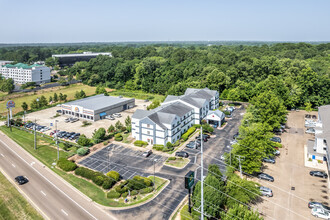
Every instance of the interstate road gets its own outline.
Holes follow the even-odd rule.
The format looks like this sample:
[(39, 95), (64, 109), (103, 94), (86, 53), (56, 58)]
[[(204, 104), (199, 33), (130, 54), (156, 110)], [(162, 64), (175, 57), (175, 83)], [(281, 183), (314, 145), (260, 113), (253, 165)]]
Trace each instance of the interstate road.
[(1, 132), (0, 133), (0, 171), (13, 182), (15, 177), (21, 175), (26, 176), (29, 180), (29, 182), (20, 186), (16, 183), (14, 183), (19, 189), (20, 193), (24, 195), (33, 206), (42, 214), (45, 219), (51, 219), (90, 220), (112, 219), (115, 220), (116, 218), (96, 205), (88, 198), (63, 180), (58, 176), (42, 164), (14, 142)]

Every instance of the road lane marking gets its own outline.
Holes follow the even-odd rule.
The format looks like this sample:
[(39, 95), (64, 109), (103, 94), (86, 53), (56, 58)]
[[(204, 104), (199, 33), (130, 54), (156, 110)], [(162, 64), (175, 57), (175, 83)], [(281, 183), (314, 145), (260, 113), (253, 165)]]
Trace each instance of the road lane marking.
[(4, 157), (6, 157), (2, 154), (1, 152), (1, 156)]
[(67, 216), (68, 216), (68, 212), (67, 214), (62, 208), (61, 211)]
[(43, 191), (40, 191), (45, 197), (46, 195)]
[[(97, 218), (84, 208), (78, 203), (65, 193), (53, 183), (47, 178), (36, 169), (37, 168), (31, 167), (35, 172), (36, 172), (48, 182), (55, 188), (59, 191), (64, 195), (76, 205), (79, 207), (94, 219), (97, 220)], [(5, 146), (11, 151), (15, 154), (23, 161), (28, 165), (30, 164), (24, 159), (15, 151), (11, 148), (3, 141), (0, 138), (0, 142)], [(31, 155), (30, 155), (30, 156), (34, 157)], [(114, 219), (112, 216), (111, 217)]]
[(31, 162), (30, 166), (31, 165), (32, 167), (35, 163), (36, 162)]
[(12, 165), (15, 169), (16, 166), (13, 164)]

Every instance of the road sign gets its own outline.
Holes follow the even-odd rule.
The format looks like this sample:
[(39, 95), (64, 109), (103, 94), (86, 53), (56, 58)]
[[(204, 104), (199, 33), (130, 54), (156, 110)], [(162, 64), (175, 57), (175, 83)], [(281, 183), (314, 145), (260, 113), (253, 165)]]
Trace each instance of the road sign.
[(186, 189), (190, 189), (194, 184), (194, 171), (189, 171), (185, 176), (185, 187)]
[(53, 126), (53, 123), (50, 123), (50, 126)]
[(12, 108), (16, 107), (15, 106), (15, 102), (11, 100), (9, 100), (6, 105), (7, 107), (7, 109)]

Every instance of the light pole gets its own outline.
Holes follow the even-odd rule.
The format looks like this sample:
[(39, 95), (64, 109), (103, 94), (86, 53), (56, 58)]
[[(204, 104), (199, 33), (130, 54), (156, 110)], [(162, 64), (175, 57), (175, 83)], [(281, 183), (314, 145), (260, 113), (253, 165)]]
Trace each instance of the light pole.
[(245, 159), (245, 157), (240, 155), (236, 155), (236, 156), (239, 161), (240, 177), (243, 178), (242, 175), (241, 161), (241, 158)]
[(36, 133), (36, 120), (35, 118), (34, 129), (34, 150), (36, 150), (37, 146)]
[(55, 120), (55, 142), (57, 146), (57, 160), (59, 160), (59, 148), (57, 136), (57, 124), (58, 120)]
[(110, 153), (111, 147), (109, 146), (107, 147), (108, 153), (108, 173), (110, 170)]
[(204, 179), (203, 174), (203, 129), (201, 125), (201, 219), (204, 220), (204, 207), (203, 190)]
[(153, 165), (154, 169), (153, 176), (154, 182), (153, 187), (154, 185), (154, 192), (155, 190), (155, 162), (157, 162), (157, 159), (153, 159)]

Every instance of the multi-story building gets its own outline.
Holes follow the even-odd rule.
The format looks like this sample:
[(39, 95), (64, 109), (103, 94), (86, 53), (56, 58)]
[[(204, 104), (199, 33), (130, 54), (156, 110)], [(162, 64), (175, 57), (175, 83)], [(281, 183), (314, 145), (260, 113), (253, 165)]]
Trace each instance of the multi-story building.
[(200, 124), (202, 120), (206, 117), (209, 111), (219, 107), (219, 92), (206, 88), (204, 89), (187, 89), (185, 95), (179, 96), (167, 96), (167, 97), (160, 107), (154, 109), (149, 111), (145, 110), (137, 110), (132, 117), (132, 135), (137, 140), (142, 140), (147, 142), (150, 144), (159, 144), (164, 145), (168, 142), (174, 143), (181, 138), (182, 133), (183, 134), (191, 127), (195, 124)]
[(50, 82), (51, 81), (50, 74), (50, 68), (36, 64), (30, 65), (25, 64), (21, 63), (18, 63), (14, 65), (10, 64), (7, 64), (1, 67), (0, 68), (0, 74), (6, 79), (11, 78), (15, 81), (13, 83), (22, 84), (29, 82), (34, 82), (37, 84)]
[(100, 52), (96, 53), (90, 52), (82, 52), (84, 53), (66, 54), (56, 54), (52, 55), (53, 58), (58, 60), (58, 62), (59, 66), (63, 67), (64, 66), (71, 66), (75, 64), (77, 62), (84, 61), (88, 61), (93, 58), (95, 58), (100, 55), (107, 56), (111, 57), (113, 55), (109, 52)]

